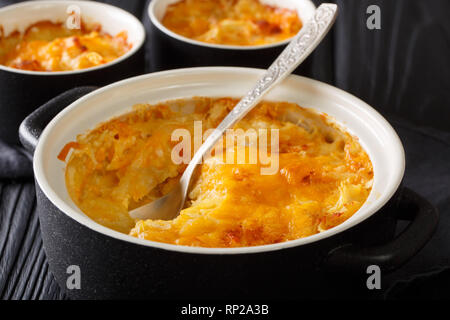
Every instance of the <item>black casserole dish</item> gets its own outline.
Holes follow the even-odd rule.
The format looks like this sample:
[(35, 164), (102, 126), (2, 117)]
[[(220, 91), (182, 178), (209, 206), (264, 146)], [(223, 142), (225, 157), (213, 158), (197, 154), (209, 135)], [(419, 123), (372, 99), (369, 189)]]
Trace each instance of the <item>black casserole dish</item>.
[[(392, 127), (372, 108), (360, 100), (341, 90), (307, 78), (292, 76), (268, 95), (267, 100), (291, 102), (326, 113), (358, 138), (371, 159), (374, 170), (373, 190), (364, 206), (348, 220), (334, 228), (309, 237), (287, 242), (263, 246), (225, 249), (186, 247), (141, 240), (106, 228), (96, 223), (79, 210), (69, 197), (65, 184), (63, 163), (56, 158), (67, 141), (73, 141), (76, 135), (94, 127), (99, 123), (126, 112), (136, 103), (150, 103), (194, 96), (224, 97), (244, 95), (246, 89), (262, 74), (263, 70), (239, 68), (194, 68), (157, 73), (124, 80), (93, 92), (94, 88), (86, 87), (72, 90), (46, 104), (25, 120), (21, 127), (21, 140), (30, 151), (35, 150), (34, 160), (39, 216), (44, 244), (51, 270), (62, 288), (66, 289), (69, 266), (79, 266), (81, 273), (81, 290), (67, 290), (72, 298), (104, 299), (108, 298), (243, 297), (288, 297), (302, 292), (322, 278), (325, 270), (348, 270), (363, 275), (369, 265), (377, 264), (385, 273), (399, 267), (418, 252), (433, 234), (437, 221), (437, 213), (430, 204), (409, 190), (399, 188), (404, 174), (404, 152), (401, 142)], [(397, 219), (411, 220), (410, 225), (400, 236), (393, 237)], [(61, 111), (42, 132), (51, 115)]]

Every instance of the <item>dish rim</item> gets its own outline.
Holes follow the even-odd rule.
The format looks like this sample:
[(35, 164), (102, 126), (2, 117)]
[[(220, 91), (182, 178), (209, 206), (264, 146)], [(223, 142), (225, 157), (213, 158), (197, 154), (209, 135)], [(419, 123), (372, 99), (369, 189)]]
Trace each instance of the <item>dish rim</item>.
[(50, 5), (61, 5), (68, 6), (72, 4), (79, 4), (86, 6), (98, 7), (99, 11), (102, 8), (106, 10), (114, 10), (130, 19), (130, 21), (134, 21), (139, 30), (139, 38), (137, 45), (133, 45), (131, 49), (123, 55), (116, 59), (105, 64), (89, 68), (79, 70), (63, 71), (32, 71), (13, 68), (5, 66), (0, 64), (0, 70), (15, 73), (36, 76), (59, 76), (80, 74), (100, 70), (117, 64), (129, 58), (139, 51), (144, 45), (146, 38), (146, 32), (142, 23), (134, 16), (130, 13), (118, 7), (105, 3), (92, 1), (74, 0), (69, 1), (47, 0), (41, 0), (37, 1), (26, 1), (10, 5), (0, 8), (0, 14), (5, 11), (12, 10), (19, 10), (24, 7), (49, 4)]
[(44, 153), (46, 140), (52, 130), (65, 115), (91, 98), (108, 90), (116, 90), (122, 86), (160, 77), (175, 77), (181, 74), (198, 72), (205, 76), (209, 73), (229, 72), (238, 73), (249, 73), (260, 74), (263, 69), (231, 67), (202, 67), (198, 68), (178, 69), (148, 74), (131, 78), (114, 83), (94, 91), (79, 99), (68, 106), (53, 119), (44, 130), (39, 141), (35, 152), (33, 164), (36, 181), (42, 191), (49, 201), (65, 215), (92, 230), (112, 238), (130, 243), (152, 248), (185, 253), (213, 255), (225, 255), (259, 253), (279, 250), (301, 246), (328, 238), (345, 231), (364, 221), (380, 210), (393, 196), (399, 187), (403, 178), (405, 169), (405, 155), (403, 146), (397, 134), (390, 124), (374, 109), (358, 98), (340, 89), (313, 79), (291, 74), (290, 78), (298, 79), (311, 84), (325, 91), (331, 91), (342, 96), (354, 104), (384, 128), (391, 138), (390, 142), (395, 148), (397, 154), (391, 155), (396, 164), (396, 169), (394, 177), (394, 183), (377, 198), (376, 206), (354, 219), (351, 223), (347, 221), (327, 231), (304, 238), (273, 244), (249, 247), (229, 248), (215, 248), (193, 247), (170, 244), (136, 238), (105, 227), (86, 216), (82, 216), (65, 201), (59, 197), (50, 185), (46, 176), (42, 161)]

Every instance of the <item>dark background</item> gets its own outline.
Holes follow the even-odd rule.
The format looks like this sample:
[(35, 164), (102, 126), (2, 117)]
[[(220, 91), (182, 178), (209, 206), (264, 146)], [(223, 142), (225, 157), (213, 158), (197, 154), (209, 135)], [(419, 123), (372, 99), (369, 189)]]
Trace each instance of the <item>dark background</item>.
[[(450, 298), (450, 18), (450, 0), (337, 0), (340, 10), (340, 15), (332, 32), (314, 54), (312, 77), (339, 87), (366, 101), (388, 118), (399, 134), (405, 146), (407, 157), (407, 168), (404, 184), (427, 198), (440, 210), (441, 220), (436, 234), (426, 247), (404, 267), (392, 274), (383, 277), (382, 290), (375, 297), (385, 299), (420, 298)], [(4, 299), (56, 299), (65, 298), (48, 269), (36, 215), (31, 161), (21, 149), (8, 147), (0, 141), (0, 297)], [(145, 12), (149, 1), (131, 0), (110, 0), (105, 2), (122, 7), (139, 17), (148, 29), (149, 22)], [(366, 26), (366, 8), (374, 3), (381, 8), (382, 30), (368, 30)], [(357, 289), (348, 286), (339, 293), (339, 298), (354, 297)], [(20, 1), (0, 0), (0, 7)], [(151, 72), (151, 57), (147, 56), (146, 72)], [(365, 286), (365, 281), (361, 281), (361, 286)]]

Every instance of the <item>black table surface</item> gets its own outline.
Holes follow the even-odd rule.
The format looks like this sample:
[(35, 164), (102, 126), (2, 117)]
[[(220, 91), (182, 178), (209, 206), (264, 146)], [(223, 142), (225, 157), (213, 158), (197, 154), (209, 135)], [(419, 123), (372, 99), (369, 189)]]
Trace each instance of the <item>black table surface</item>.
[[(407, 159), (407, 167), (404, 184), (424, 196), (440, 209), (441, 219), (436, 234), (423, 250), (401, 269), (383, 278), (382, 291), (377, 297), (388, 299), (415, 298), (450, 298), (450, 33), (450, 23), (447, 16), (450, 11), (450, 0), (338, 0), (340, 15), (332, 33), (316, 52), (313, 64), (312, 77), (339, 87), (361, 98), (380, 111), (393, 125), (404, 143)], [(31, 159), (19, 148), (2, 144), (0, 136), (0, 298), (5, 299), (66, 299), (50, 272), (43, 249), (36, 209), (35, 193), (32, 175)], [(149, 1), (131, 0), (124, 1), (110, 0), (104, 1), (121, 7), (140, 17), (148, 28), (149, 22), (145, 12)], [(368, 6), (376, 4), (381, 8), (381, 30), (369, 30), (366, 25)], [(352, 288), (343, 289), (339, 297), (352, 296)], [(146, 71), (151, 73), (151, 57), (147, 57)], [(1, 7), (18, 1), (0, 0)]]

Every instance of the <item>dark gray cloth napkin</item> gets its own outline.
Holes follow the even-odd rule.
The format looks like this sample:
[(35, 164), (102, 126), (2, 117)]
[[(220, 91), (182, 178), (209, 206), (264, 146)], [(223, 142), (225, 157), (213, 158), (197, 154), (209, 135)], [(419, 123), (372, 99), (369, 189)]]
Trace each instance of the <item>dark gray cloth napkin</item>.
[(22, 148), (17, 146), (11, 146), (1, 141), (0, 137), (0, 179), (31, 179), (33, 175), (32, 168), (31, 156)]

